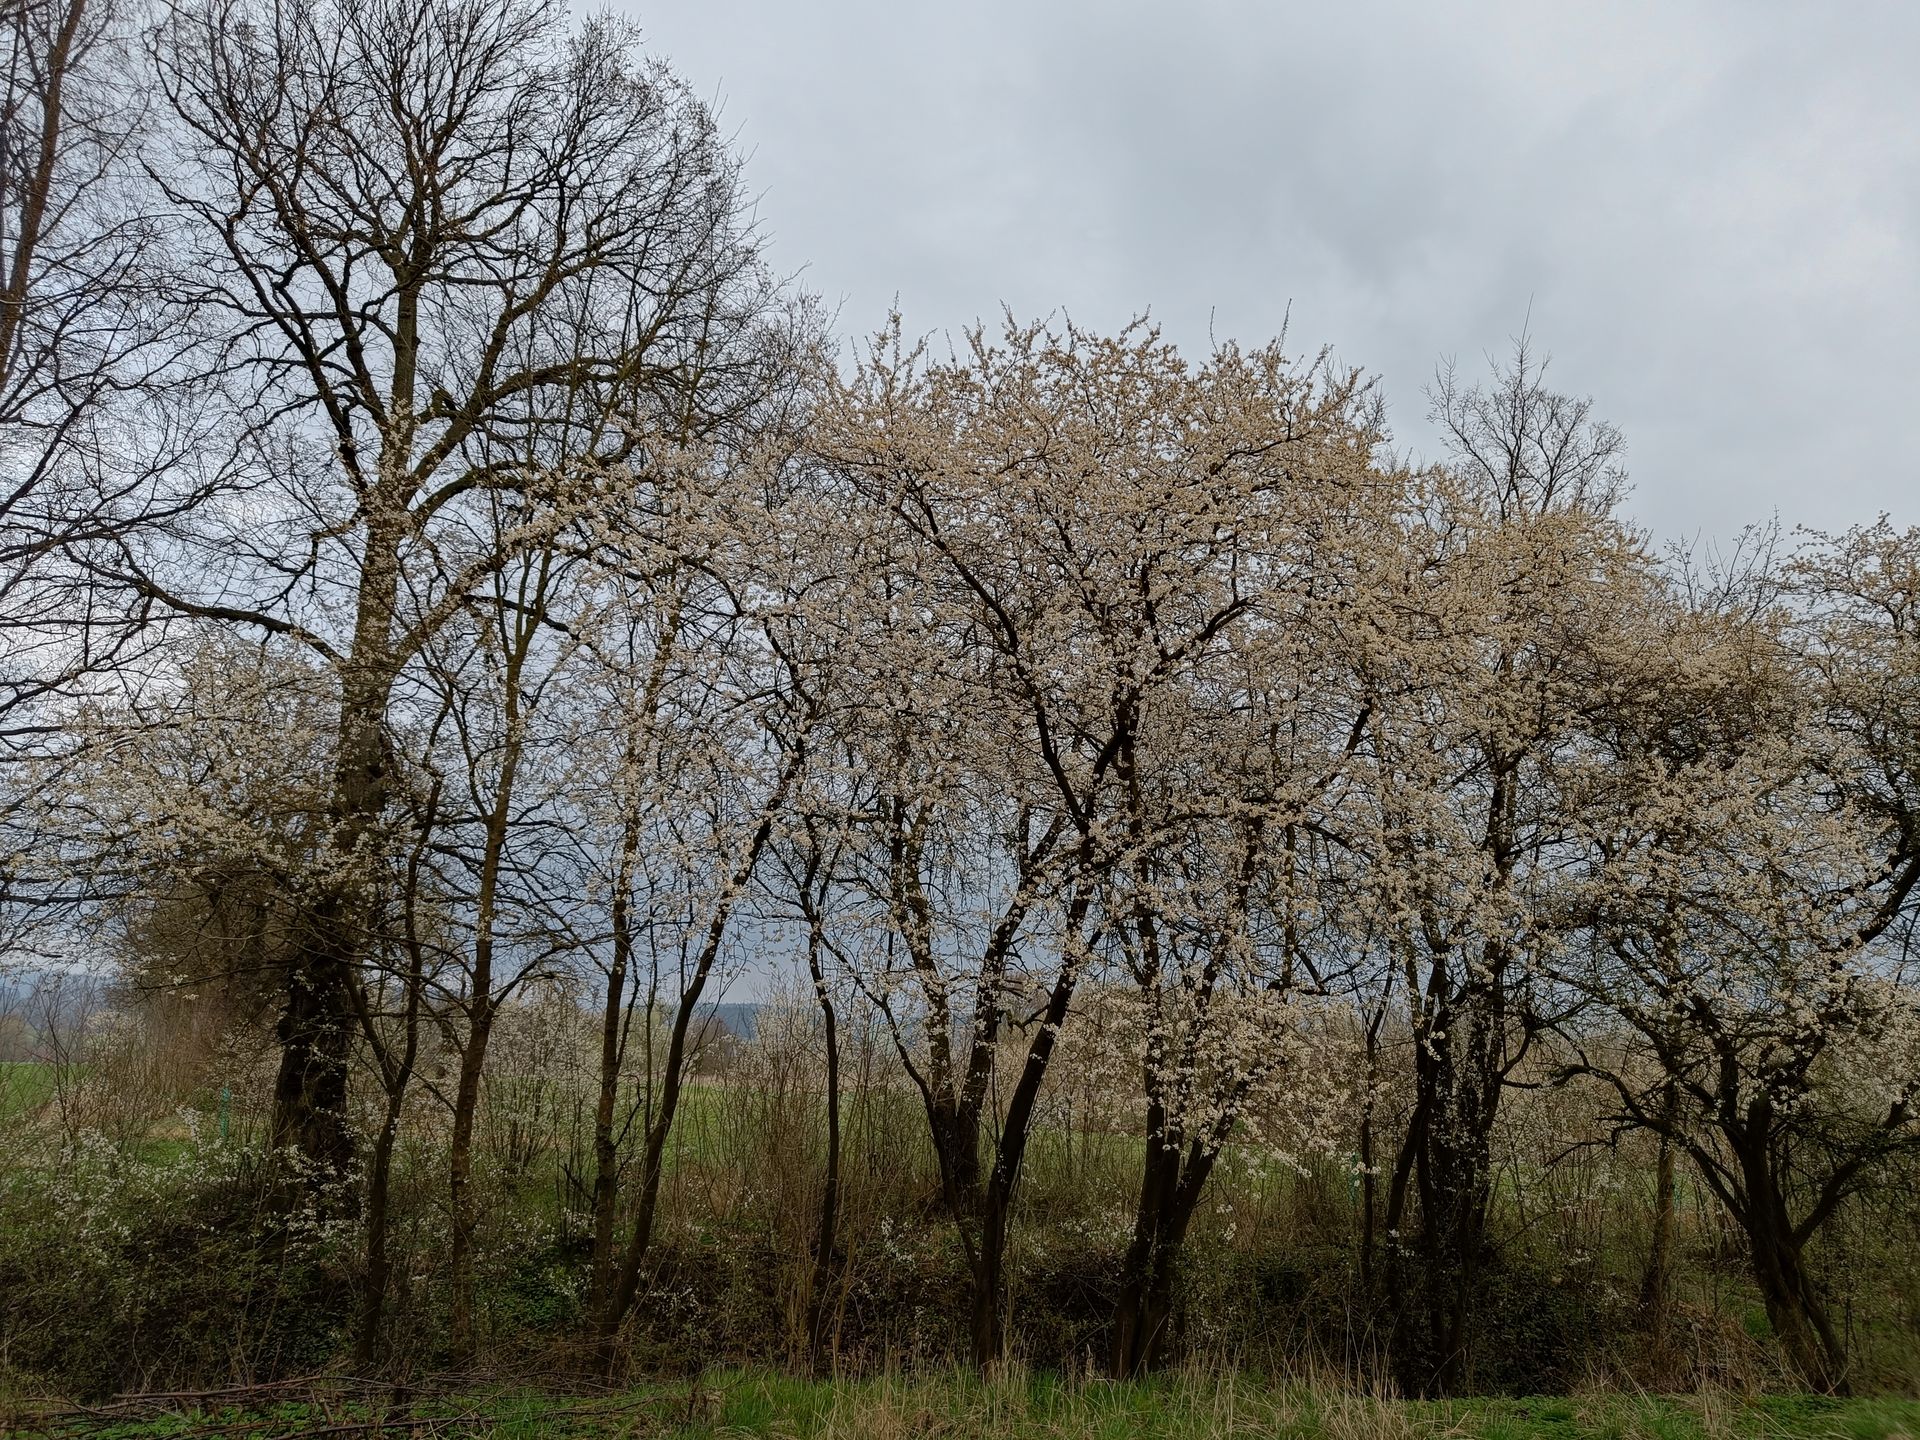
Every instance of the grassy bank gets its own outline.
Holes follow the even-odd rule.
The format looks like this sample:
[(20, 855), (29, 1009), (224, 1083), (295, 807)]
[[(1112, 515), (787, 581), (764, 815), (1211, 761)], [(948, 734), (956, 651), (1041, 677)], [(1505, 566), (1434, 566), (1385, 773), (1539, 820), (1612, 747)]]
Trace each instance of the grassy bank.
[[(123, 1391), (172, 1391), (337, 1372), (350, 1363), (367, 1269), (364, 1226), (348, 1212), (291, 1215), (267, 1148), (276, 1062), (263, 1050), (252, 1070), (225, 1052), (171, 1060), (156, 1022), (148, 1049), (120, 1039), (57, 1076), (50, 1066), (0, 1067), (7, 1094), (42, 1100), (0, 1115), (0, 1390), (95, 1402)], [(1737, 1227), (1684, 1171), (1674, 1187), (1665, 1304), (1641, 1305), (1654, 1229), (1658, 1146), (1645, 1134), (1612, 1137), (1572, 1091), (1526, 1090), (1514, 1101), (1492, 1202), (1493, 1243), (1475, 1278), (1462, 1389), (1484, 1395), (1568, 1394), (1606, 1383), (1629, 1392), (1758, 1394), (1803, 1388), (1784, 1363)], [(567, 1358), (590, 1332), (593, 1068), (553, 1059), (552, 1032), (575, 1038), (575, 1013), (503, 1011), (495, 1075), (484, 1090), (475, 1133), (474, 1346), (462, 1361), (450, 1342), (447, 1124), (425, 1090), (390, 1170), (388, 1307), (372, 1370), (380, 1378), (440, 1373), (456, 1364), (549, 1387), (575, 1371)], [(659, 1217), (621, 1357), (626, 1374), (777, 1373), (809, 1354), (826, 1143), (810, 1029), (768, 1022), (689, 1088), (663, 1163)], [(1393, 1369), (1380, 1191), (1369, 1195), (1348, 1153), (1283, 1156), (1249, 1140), (1229, 1147), (1186, 1234), (1168, 1333), (1172, 1362), (1220, 1371), (1325, 1376), (1362, 1389)], [(945, 1205), (920, 1100), (894, 1077), (868, 1026), (849, 1032), (833, 1257), (818, 1306), (841, 1374), (876, 1375), (953, 1365), (968, 1353), (970, 1269)], [(1021, 1179), (1007, 1278), (1010, 1353), (1037, 1372), (1084, 1373), (1108, 1352), (1145, 1152), (1095, 1065), (1060, 1068)], [(1920, 1395), (1920, 1215), (1905, 1201), (1918, 1169), (1856, 1195), (1812, 1249), (1834, 1313), (1846, 1316), (1854, 1388), (1863, 1394)]]
[(132, 1440), (304, 1436), (485, 1436), (528, 1440), (628, 1436), (688, 1437), (765, 1436), (851, 1440), (919, 1440), (1006, 1437), (1010, 1440), (1198, 1440), (1202, 1437), (1261, 1437), (1265, 1440), (1440, 1440), (1515, 1440), (1533, 1436), (1564, 1440), (1811, 1440), (1811, 1436), (1885, 1440), (1920, 1435), (1920, 1401), (1888, 1399), (1834, 1400), (1797, 1396), (1747, 1398), (1724, 1394), (1675, 1397), (1605, 1393), (1574, 1397), (1415, 1402), (1386, 1400), (1224, 1375), (1193, 1375), (1126, 1384), (1031, 1375), (990, 1383), (947, 1375), (814, 1383), (756, 1371), (729, 1371), (606, 1394), (567, 1394), (500, 1387), (409, 1397), (349, 1384), (291, 1387), (262, 1392), (122, 1400), (84, 1410), (23, 1403), (0, 1415), (0, 1431), (21, 1440), (62, 1440), (82, 1436)]

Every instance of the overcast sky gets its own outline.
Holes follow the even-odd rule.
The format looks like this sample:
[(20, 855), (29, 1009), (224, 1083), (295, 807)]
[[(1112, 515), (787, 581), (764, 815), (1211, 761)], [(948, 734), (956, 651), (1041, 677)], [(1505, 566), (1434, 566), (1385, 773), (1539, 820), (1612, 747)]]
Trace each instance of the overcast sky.
[(1663, 538), (1728, 536), (1749, 519), (1839, 527), (1887, 512), (1920, 523), (1920, 3), (1394, 3), (1133, 3), (1129, 0), (661, 0), (632, 8), (654, 48), (712, 97), (744, 147), (775, 261), (839, 308), (843, 334), (871, 330), (897, 294), (910, 330), (951, 330), (1006, 303), (1025, 317), (1060, 309), (1105, 328), (1148, 306), (1175, 340), (1200, 348), (1209, 332), (1258, 342), (1290, 322), (1295, 349), (1325, 344), (1383, 377), (1398, 441), (1430, 454), (1422, 389), (1443, 357), (1478, 368), (1530, 319), (1559, 388), (1589, 395), (1627, 434), (1635, 516)]

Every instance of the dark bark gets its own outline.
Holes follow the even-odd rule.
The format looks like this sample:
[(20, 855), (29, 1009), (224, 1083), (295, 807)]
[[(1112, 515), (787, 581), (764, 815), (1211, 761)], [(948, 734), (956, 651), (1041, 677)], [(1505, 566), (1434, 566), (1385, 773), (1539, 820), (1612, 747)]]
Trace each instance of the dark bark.
[[(1487, 1217), (1491, 1195), (1491, 1134), (1504, 1077), (1499, 994), (1489, 987), (1477, 987), (1435, 1009), (1428, 1033), (1416, 1046), (1416, 1107), (1394, 1174), (1388, 1202), (1388, 1296), (1392, 1314), (1392, 1348), (1402, 1387), (1418, 1395), (1458, 1393), (1470, 1377), (1475, 1305), (1488, 1246)], [(1410, 1240), (1405, 1230), (1409, 1180), (1419, 1205), (1419, 1226)]]
[(632, 956), (631, 903), (628, 887), (638, 850), (639, 830), (637, 817), (629, 817), (623, 828), (620, 859), (612, 905), (612, 953), (603, 1002), (601, 1044), (594, 1124), (594, 1173), (591, 1204), (593, 1231), (588, 1311), (600, 1315), (611, 1306), (616, 1277), (614, 1236), (621, 1165), (616, 1124), (616, 1111), (630, 1015), (627, 992)]
[(1163, 1361), (1173, 1309), (1178, 1257), (1190, 1223), (1218, 1155), (1195, 1142), (1183, 1150), (1155, 1138), (1161, 1127), (1154, 1119), (1160, 1107), (1152, 1105), (1134, 1233), (1123, 1263), (1120, 1290), (1115, 1309), (1109, 1368), (1114, 1378), (1131, 1378), (1159, 1366)]
[(981, 1202), (983, 1173), (980, 1141), (981, 1117), (978, 1107), (961, 1097), (950, 1094), (935, 1099), (928, 1107), (928, 1119), (948, 1205), (964, 1213), (976, 1210)]
[(1360, 1260), (1360, 1276), (1363, 1295), (1374, 1294), (1377, 1268), (1378, 1175), (1375, 1160), (1375, 1089), (1379, 1080), (1379, 1034), (1385, 1015), (1385, 1001), (1371, 1015), (1365, 1035), (1366, 1071), (1366, 1094), (1362, 1107), (1358, 1138), (1362, 1216)]
[(695, 972), (694, 978), (676, 1008), (660, 1082), (657, 1110), (643, 1140), (640, 1187), (627, 1241), (617, 1265), (608, 1302), (597, 1320), (597, 1328), (607, 1348), (606, 1359), (612, 1360), (611, 1342), (636, 1300), (655, 1225), (666, 1150), (684, 1086), (692, 1023), (719, 942), (716, 936)]
[(354, 1349), (355, 1366), (371, 1369), (378, 1354), (391, 1280), (389, 1243), (392, 1158), (407, 1094), (416, 1071), (426, 974), (426, 948), (418, 931), (418, 899), (425, 852), (425, 837), (433, 831), (441, 791), (437, 781), (426, 798), (416, 844), (408, 866), (402, 904), (406, 967), (402, 980), (401, 1028), (397, 1052), (369, 1004), (359, 1007), (362, 1033), (376, 1061), (385, 1096), (384, 1114), (375, 1141), (369, 1168), (365, 1223), (365, 1279)]
[(1760, 1219), (1751, 1224), (1749, 1234), (1754, 1268), (1771, 1326), (1791, 1364), (1813, 1390), (1836, 1395), (1847, 1391), (1845, 1349), (1814, 1287), (1799, 1243), (1770, 1220)]
[(1791, 1221), (1784, 1185), (1771, 1142), (1772, 1108), (1764, 1098), (1749, 1106), (1747, 1132), (1738, 1138), (1740, 1180), (1733, 1213), (1747, 1235), (1753, 1271), (1773, 1329), (1790, 1363), (1811, 1388), (1824, 1393), (1843, 1393), (1847, 1387), (1847, 1359), (1844, 1343), (1832, 1324), (1804, 1258), (1804, 1243), (1813, 1226), (1803, 1221), (1799, 1228)]
[(485, 828), (475, 906), (473, 959), (468, 984), (466, 1040), (461, 1048), (449, 1157), (449, 1216), (450, 1346), (455, 1361), (464, 1364), (472, 1360), (476, 1345), (475, 1302), (472, 1259), (477, 1221), (472, 1193), (473, 1138), (491, 1034), (499, 1000), (495, 985), (495, 930), (501, 906), (501, 886), (512, 835), (513, 804), (530, 700), (523, 700), (521, 685), (538, 629), (545, 619), (553, 556), (548, 550), (532, 566), (533, 585), (522, 584), (516, 605), (501, 607), (500, 636), (506, 657), (500, 680), (500, 716), (505, 733), (492, 802), (485, 813)]
[(394, 518), (368, 523), (352, 650), (344, 671), (331, 805), (330, 874), (322, 876), (323, 894), (302, 918), (287, 977), (287, 995), (277, 1031), (282, 1053), (276, 1084), (272, 1131), (275, 1148), (292, 1147), (308, 1166), (307, 1193), (325, 1199), (349, 1174), (355, 1149), (347, 1108), (351, 1035), (356, 1022), (355, 991), (372, 918), (367, 867), (372, 863), (371, 846), (388, 802), (388, 775), (383, 733), (393, 676), (392, 637), (399, 573), (399, 534)]
[(307, 923), (314, 932), (286, 977), (286, 995), (276, 1029), (281, 1055), (275, 1083), (271, 1138), (275, 1149), (292, 1149), (311, 1170), (310, 1188), (326, 1209), (336, 1208), (344, 1199), (338, 1184), (350, 1171), (355, 1147), (347, 1116), (348, 1070), (352, 1039), (352, 1010), (347, 996), (350, 968), (333, 943), (341, 927), (336, 919), (314, 916)]
[[(618, 1095), (632, 1016), (631, 985), (634, 941), (632, 885), (640, 853), (643, 816), (631, 807), (624, 817), (613, 879), (611, 907), (611, 956), (604, 999), (594, 1127), (595, 1164), (591, 1206), (594, 1226), (587, 1314), (597, 1317), (610, 1313), (614, 1305), (618, 1276), (615, 1233), (622, 1160), (619, 1141), (626, 1125), (615, 1126)], [(674, 646), (662, 644), (653, 655), (642, 697), (643, 713), (651, 713), (666, 682)], [(662, 633), (677, 634), (681, 618), (680, 592), (673, 590)], [(622, 759), (627, 766), (637, 763), (640, 755), (629, 745)]]
[(476, 994), (469, 1002), (469, 1030), (462, 1052), (454, 1102), (448, 1166), (449, 1234), (448, 1265), (449, 1291), (449, 1345), (453, 1359), (462, 1366), (473, 1359), (477, 1343), (472, 1259), (477, 1225), (472, 1189), (473, 1141), (482, 1079), (495, 1011), (491, 996)]
[[(985, 1184), (973, 1254), (971, 1347), (973, 1363), (983, 1370), (996, 1370), (1006, 1357), (1006, 1249), (1013, 1202), (1031, 1132), (1034, 1109), (1077, 982), (1077, 968), (1064, 960), (1028, 1049), (1020, 1074), (1011, 1095), (992, 1166)], [(1077, 935), (1086, 915), (1087, 901), (1077, 897), (1069, 912), (1066, 935)], [(965, 1235), (965, 1218), (955, 1216)]]
[(816, 998), (821, 1012), (824, 1036), (827, 1143), (820, 1208), (814, 1244), (814, 1262), (809, 1282), (807, 1324), (809, 1364), (818, 1373), (828, 1360), (831, 1290), (836, 1270), (837, 1224), (841, 1185), (841, 1096), (839, 1044), (836, 1009), (822, 966), (823, 937), (818, 915), (809, 915), (808, 966)]
[(1642, 1311), (1650, 1328), (1657, 1334), (1664, 1330), (1669, 1297), (1675, 1211), (1675, 1149), (1672, 1138), (1672, 1127), (1677, 1119), (1677, 1099), (1674, 1084), (1668, 1082), (1662, 1104), (1664, 1123), (1659, 1135), (1655, 1179), (1655, 1205), (1647, 1261), (1643, 1274), (1639, 1298)]
[[(1399, 1166), (1410, 1170), (1420, 1212), (1416, 1246), (1409, 1250), (1403, 1232), (1393, 1237), (1391, 1346), (1403, 1388), (1422, 1396), (1457, 1394), (1470, 1381), (1476, 1304), (1489, 1243), (1487, 1220), (1491, 1197), (1491, 1137), (1508, 1074), (1526, 1052), (1529, 1028), (1517, 1046), (1508, 1045), (1516, 1000), (1515, 977), (1524, 963), (1501, 938), (1487, 936), (1469, 951), (1430, 904), (1423, 908), (1419, 930), (1429, 958), (1426, 985), (1419, 987), (1408, 956), (1407, 992), (1416, 1017), (1414, 1054), (1416, 1107)], [(1517, 755), (1490, 754), (1491, 779), (1481, 846), (1494, 892), (1505, 891), (1519, 863), (1515, 814), (1520, 787)], [(1396, 1172), (1388, 1227), (1400, 1233), (1404, 1219), (1404, 1177)], [(1417, 1257), (1418, 1276), (1407, 1276), (1405, 1262)]]
[(390, 1187), (392, 1160), (401, 1114), (417, 1061), (423, 967), (417, 942), (406, 981), (401, 1049), (397, 1058), (381, 1055), (386, 1101), (381, 1128), (376, 1136), (370, 1162), (365, 1220), (365, 1286), (354, 1351), (356, 1366), (369, 1367), (376, 1359), (391, 1279), (389, 1244)]
[(374, 1364), (378, 1355), (392, 1273), (389, 1239), (390, 1221), (390, 1189), (392, 1161), (406, 1089), (413, 1070), (417, 1016), (409, 1016), (404, 1071), (397, 1083), (389, 1088), (382, 1127), (376, 1137), (370, 1161), (365, 1218), (365, 1281), (354, 1351), (355, 1365), (365, 1368)]
[(356, 1367), (364, 1369), (373, 1365), (378, 1354), (392, 1270), (389, 1241), (389, 1207), (391, 1160), (398, 1127), (398, 1108), (390, 1095), (385, 1120), (375, 1142), (370, 1165), (365, 1221), (365, 1274), (361, 1309), (355, 1336), (354, 1359)]
[(979, 1233), (975, 1248), (970, 1318), (970, 1352), (972, 1363), (986, 1373), (998, 1369), (1006, 1348), (1006, 1297), (1005, 1264), (1009, 1224), (1008, 1208), (1005, 1201), (991, 1195), (985, 1197), (979, 1217)]
[(1389, 1178), (1384, 1225), (1386, 1231), (1388, 1299), (1397, 1312), (1404, 1299), (1405, 1275), (1403, 1260), (1406, 1250), (1407, 1206), (1415, 1158), (1425, 1146), (1428, 1121), (1428, 1097), (1422, 1094), (1417, 1100), (1395, 1156), (1394, 1166)]

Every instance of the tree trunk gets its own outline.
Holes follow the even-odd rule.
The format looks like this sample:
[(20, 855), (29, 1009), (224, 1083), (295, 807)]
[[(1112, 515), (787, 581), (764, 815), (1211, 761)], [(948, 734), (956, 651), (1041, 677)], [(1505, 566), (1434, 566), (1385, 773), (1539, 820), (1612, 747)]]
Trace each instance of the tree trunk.
[(351, 1171), (354, 1146), (347, 1110), (349, 1046), (356, 1015), (351, 999), (361, 952), (370, 928), (364, 851), (385, 810), (387, 785), (384, 728), (392, 681), (392, 634), (399, 574), (399, 549), (405, 509), (391, 496), (371, 495), (352, 647), (343, 675), (330, 818), (334, 827), (329, 848), (341, 875), (302, 919), (277, 1032), (282, 1052), (276, 1083), (272, 1131), (275, 1148), (291, 1147), (306, 1164), (305, 1189), (324, 1204)]
[(421, 830), (423, 839), (410, 861), (404, 904), (404, 921), (408, 966), (404, 979), (401, 1046), (396, 1058), (387, 1047), (371, 1009), (360, 1010), (366, 1039), (378, 1061), (386, 1096), (382, 1126), (377, 1136), (368, 1181), (365, 1244), (365, 1284), (354, 1354), (357, 1367), (372, 1368), (378, 1353), (391, 1275), (389, 1247), (390, 1184), (393, 1153), (407, 1093), (417, 1065), (420, 1015), (424, 989), (425, 953), (417, 928), (420, 870), (425, 848), (424, 836), (431, 832), (438, 811), (439, 789), (437, 783), (430, 793)]
[[(997, 1371), (1006, 1356), (1006, 1245), (1012, 1205), (1032, 1127), (1034, 1110), (1078, 978), (1070, 967), (1063, 967), (1056, 979), (1011, 1095), (993, 1166), (985, 1185), (974, 1268), (971, 1330), (973, 1363), (984, 1372)], [(1070, 910), (1065, 933), (1076, 936), (1090, 902), (1077, 898)], [(956, 1216), (956, 1223), (965, 1225), (964, 1217)]]
[(1771, 1115), (1764, 1101), (1756, 1107), (1746, 1134), (1738, 1139), (1746, 1203), (1734, 1214), (1747, 1236), (1754, 1273), (1771, 1325), (1791, 1365), (1811, 1388), (1822, 1393), (1845, 1393), (1847, 1362), (1844, 1344), (1834, 1329), (1805, 1264), (1801, 1238), (1796, 1235), (1768, 1141)]
[(591, 1205), (593, 1220), (589, 1313), (601, 1313), (610, 1303), (615, 1282), (614, 1237), (620, 1164), (614, 1123), (624, 1051), (625, 991), (631, 944), (625, 930), (626, 907), (621, 898), (616, 898), (612, 963), (603, 1004), (601, 1049), (594, 1121), (594, 1170)]
[(829, 1298), (834, 1275), (841, 1176), (840, 1062), (836, 1012), (821, 964), (822, 936), (817, 918), (810, 923), (808, 954), (809, 971), (822, 1015), (826, 1066), (827, 1148), (820, 1209), (814, 1247), (814, 1262), (809, 1284), (807, 1317), (809, 1364), (817, 1374), (825, 1364), (828, 1348)]
[(462, 1056), (454, 1106), (449, 1158), (449, 1223), (450, 1349), (456, 1364), (465, 1365), (473, 1359), (477, 1343), (472, 1256), (477, 1223), (472, 1192), (472, 1155), (477, 1109), (494, 1011), (490, 997), (476, 996), (472, 1003), (470, 1029)]
[(1486, 1179), (1483, 1167), (1464, 1163), (1434, 1187), (1436, 1201), (1430, 1218), (1423, 1222), (1424, 1283), (1428, 1289), (1428, 1375), (1421, 1392), (1448, 1395), (1460, 1393), (1468, 1378), (1470, 1338), (1479, 1283), (1480, 1260), (1485, 1245)]
[(614, 1358), (613, 1341), (638, 1295), (656, 1219), (660, 1186), (664, 1169), (664, 1155), (682, 1091), (685, 1044), (695, 1000), (683, 999), (678, 1009), (661, 1078), (659, 1110), (646, 1132), (641, 1160), (641, 1184), (629, 1236), (618, 1263), (606, 1305), (595, 1321), (603, 1348), (603, 1361), (610, 1367)]
[(346, 1115), (352, 1015), (345, 993), (351, 962), (332, 945), (342, 927), (336, 919), (322, 915), (310, 919), (311, 933), (286, 978), (286, 996), (276, 1030), (282, 1052), (275, 1083), (272, 1141), (275, 1148), (295, 1151), (307, 1168), (298, 1185), (325, 1211), (351, 1207), (351, 1196), (339, 1192), (351, 1169), (355, 1146)]
[[(1483, 1008), (1486, 998), (1469, 993), (1438, 1013), (1433, 1038), (1417, 1047), (1417, 1109), (1400, 1166), (1411, 1169), (1419, 1200), (1418, 1275), (1410, 1279), (1398, 1270), (1405, 1248), (1396, 1244), (1392, 1284), (1395, 1292), (1394, 1349), (1404, 1389), (1421, 1396), (1459, 1393), (1470, 1372), (1470, 1347), (1490, 1196), (1490, 1138), (1501, 1084), (1494, 1055), (1501, 1038), (1496, 1017)], [(1389, 1227), (1398, 1228), (1405, 1192), (1396, 1173), (1396, 1196), (1390, 1199)]]
[(1120, 1290), (1115, 1304), (1109, 1371), (1115, 1379), (1131, 1379), (1145, 1369), (1144, 1354), (1154, 1342), (1148, 1296), (1162, 1267), (1160, 1253), (1166, 1216), (1178, 1186), (1178, 1152), (1169, 1149), (1162, 1134), (1164, 1116), (1157, 1102), (1150, 1101), (1148, 1128), (1134, 1231), (1122, 1265)]
[(615, 1339), (637, 1297), (655, 1223), (666, 1148), (682, 1092), (694, 1020), (730, 923), (733, 904), (750, 880), (773, 829), (773, 818), (783, 804), (796, 772), (791, 765), (784, 771), (740, 862), (717, 901), (699, 951), (679, 998), (661, 1076), (659, 1110), (645, 1136), (640, 1190), (629, 1235), (605, 1304), (593, 1319), (603, 1367), (610, 1372), (616, 1360)]
[(640, 842), (639, 818), (630, 814), (624, 821), (611, 907), (611, 957), (603, 1002), (598, 1078), (594, 1120), (594, 1170), (591, 1201), (593, 1232), (587, 1313), (601, 1314), (612, 1303), (616, 1274), (614, 1237), (620, 1168), (615, 1119), (630, 1016), (627, 988), (632, 962), (631, 897), (629, 889)]
[(1460, 1115), (1444, 1138), (1436, 1135), (1430, 1145), (1432, 1180), (1423, 1193), (1422, 1253), (1427, 1294), (1428, 1374), (1421, 1393), (1460, 1394), (1470, 1370), (1470, 1339), (1486, 1241), (1485, 1226), (1490, 1183), (1487, 1129), (1476, 1116)]
[(1791, 1364), (1813, 1390), (1837, 1395), (1846, 1391), (1846, 1359), (1843, 1346), (1813, 1288), (1799, 1245), (1787, 1234), (1780, 1233), (1763, 1224), (1751, 1238), (1756, 1275), (1771, 1324)]
[(1005, 1355), (1005, 1318), (1006, 1296), (1005, 1259), (1008, 1216), (1006, 1202), (996, 1190), (987, 1195), (979, 1217), (979, 1235), (972, 1295), (970, 1338), (972, 1363), (985, 1374), (997, 1371)]
[(1423, 1093), (1418, 1099), (1396, 1154), (1388, 1185), (1384, 1218), (1386, 1265), (1385, 1298), (1397, 1322), (1407, 1309), (1408, 1291), (1406, 1230), (1408, 1197), (1416, 1156), (1426, 1145), (1427, 1115), (1427, 1096)]
[(980, 1148), (980, 1113), (955, 1096), (938, 1097), (929, 1110), (929, 1120), (948, 1205), (964, 1214), (980, 1207), (983, 1175)]
[(387, 1076), (387, 1100), (383, 1122), (374, 1145), (367, 1191), (365, 1248), (365, 1287), (355, 1347), (355, 1363), (364, 1368), (372, 1365), (377, 1357), (391, 1275), (389, 1247), (391, 1167), (401, 1115), (417, 1056), (420, 973), (417, 967), (409, 976), (403, 1052), (392, 1074)]
[(354, 1351), (355, 1366), (364, 1370), (375, 1363), (391, 1274), (388, 1237), (391, 1159), (397, 1133), (399, 1108), (390, 1096), (385, 1122), (376, 1140), (371, 1162), (366, 1205), (365, 1262), (364, 1289)]
[(1360, 1170), (1360, 1198), (1362, 1210), (1360, 1261), (1360, 1281), (1363, 1294), (1370, 1297), (1374, 1294), (1376, 1275), (1378, 1185), (1374, 1118), (1376, 1109), (1375, 1091), (1379, 1081), (1379, 1032), (1385, 1013), (1384, 1001), (1373, 1015), (1366, 1031), (1366, 1096), (1362, 1107), (1358, 1136), (1358, 1159)]
[(1674, 1119), (1674, 1089), (1669, 1083), (1665, 1107), (1666, 1128), (1660, 1133), (1655, 1178), (1655, 1205), (1648, 1257), (1640, 1289), (1640, 1307), (1649, 1327), (1656, 1335), (1664, 1332), (1669, 1298), (1675, 1210), (1675, 1152), (1670, 1129)]
[(520, 691), (525, 665), (544, 613), (552, 560), (550, 550), (539, 557), (536, 568), (530, 602), (517, 613), (510, 630), (500, 636), (506, 648), (500, 681), (501, 713), (505, 734), (492, 804), (486, 814), (486, 826), (475, 903), (474, 949), (468, 1001), (469, 1029), (461, 1060), (454, 1110), (449, 1162), (451, 1349), (457, 1363), (471, 1362), (477, 1345), (472, 1257), (477, 1222), (472, 1191), (472, 1145), (478, 1105), (497, 1002), (494, 985), (495, 931), (499, 915), (501, 878), (512, 830), (514, 800), (526, 720)]
[(1123, 1264), (1121, 1289), (1115, 1307), (1109, 1369), (1115, 1379), (1131, 1378), (1157, 1367), (1163, 1360), (1172, 1311), (1178, 1257), (1187, 1230), (1214, 1163), (1214, 1157), (1193, 1147), (1183, 1151), (1155, 1136), (1160, 1127), (1150, 1113), (1149, 1134), (1134, 1233)]

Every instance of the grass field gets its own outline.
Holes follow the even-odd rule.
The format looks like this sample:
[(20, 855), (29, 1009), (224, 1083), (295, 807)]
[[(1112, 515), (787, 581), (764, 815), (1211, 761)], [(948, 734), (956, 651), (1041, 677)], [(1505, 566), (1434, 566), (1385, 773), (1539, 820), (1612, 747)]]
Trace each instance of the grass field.
[(26, 1119), (53, 1098), (58, 1076), (52, 1065), (36, 1061), (0, 1061), (0, 1125)]
[(241, 1404), (209, 1395), (199, 1406), (125, 1401), (83, 1412), (31, 1406), (0, 1414), (0, 1431), (21, 1440), (56, 1440), (82, 1436), (130, 1440), (302, 1436), (483, 1436), (529, 1440), (629, 1436), (687, 1437), (769, 1436), (813, 1440), (968, 1440), (977, 1436), (1029, 1440), (1199, 1440), (1203, 1437), (1270, 1437), (1274, 1440), (1520, 1440), (1526, 1436), (1554, 1440), (1809, 1440), (1814, 1437), (1890, 1440), (1920, 1436), (1920, 1401), (1775, 1397), (1756, 1400), (1717, 1395), (1678, 1398), (1611, 1393), (1571, 1398), (1396, 1402), (1204, 1374), (1125, 1384), (1033, 1375), (991, 1383), (949, 1375), (816, 1383), (760, 1372), (730, 1371), (608, 1394), (568, 1395), (509, 1389), (455, 1392), (399, 1405), (389, 1392), (318, 1389), (272, 1403)]

